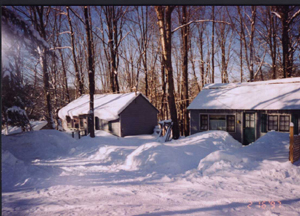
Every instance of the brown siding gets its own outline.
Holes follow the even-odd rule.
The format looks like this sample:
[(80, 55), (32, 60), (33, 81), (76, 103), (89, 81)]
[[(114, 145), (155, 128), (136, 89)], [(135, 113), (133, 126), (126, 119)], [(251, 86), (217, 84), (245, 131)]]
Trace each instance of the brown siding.
[(120, 115), (121, 132), (121, 136), (135, 135), (142, 134), (152, 134), (154, 128), (157, 124), (157, 115), (158, 111), (154, 108), (150, 102), (145, 99), (142, 95), (139, 95)]

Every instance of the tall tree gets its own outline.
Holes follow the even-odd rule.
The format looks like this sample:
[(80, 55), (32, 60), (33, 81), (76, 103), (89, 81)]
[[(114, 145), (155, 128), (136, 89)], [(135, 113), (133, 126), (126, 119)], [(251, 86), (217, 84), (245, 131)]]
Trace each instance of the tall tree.
[(75, 39), (74, 34), (75, 34), (73, 30), (72, 22), (70, 16), (69, 10), (70, 10), (68, 5), (66, 8), (67, 10), (67, 14), (69, 26), (71, 39), (72, 50), (72, 54), (73, 58), (75, 72), (76, 82), (76, 98), (81, 96), (83, 93), (83, 83), (81, 81), (77, 60), (75, 46)]
[(90, 134), (90, 137), (94, 138), (95, 137), (94, 124), (94, 101), (95, 83), (95, 79), (94, 64), (93, 47), (91, 37), (91, 35), (90, 20), (87, 6), (84, 6), (85, 27), (86, 33), (86, 34), (88, 57), (89, 82), (89, 86), (90, 104), (89, 102), (90, 107), (88, 119), (88, 126)]
[(187, 136), (189, 135), (189, 119), (188, 112), (187, 108), (189, 104), (188, 83), (188, 58), (189, 40), (188, 42), (189, 36), (189, 26), (185, 25), (188, 21), (187, 6), (182, 6), (182, 16), (180, 20), (180, 24), (185, 26), (181, 28), (182, 46), (181, 45), (182, 53), (182, 91), (181, 96), (182, 94), (183, 114), (184, 112), (183, 117), (184, 125), (183, 123), (184, 131), (184, 135)]
[(214, 32), (215, 25), (215, 21), (214, 23), (215, 18), (215, 14), (214, 9), (215, 11), (215, 6), (212, 6), (212, 34), (211, 43), (212, 49), (211, 47), (212, 51), (211, 50), (212, 54), (211, 60), (212, 68), (212, 76), (211, 80), (213, 84), (214, 82), (214, 42), (215, 30)]
[(282, 26), (282, 35), (281, 39), (282, 45), (283, 59), (283, 68), (284, 78), (293, 76), (292, 75), (292, 66), (293, 68), (292, 61), (292, 52), (290, 48), (291, 48), (289, 31), (290, 31), (290, 27), (293, 22), (300, 14), (300, 10), (299, 8), (295, 13), (294, 11), (295, 7), (297, 9), (295, 6), (290, 6), (284, 5), (286, 6), (275, 6), (274, 9), (276, 9), (272, 12), (281, 20)]
[[(48, 123), (48, 125), (47, 123), (48, 128), (54, 129), (54, 122), (52, 114), (51, 97), (50, 93), (49, 78), (49, 74), (47, 62), (47, 54), (49, 53), (49, 49), (50, 48), (45, 45), (43, 46), (38, 46), (38, 50), (40, 58), (40, 64), (42, 68), (43, 74), (44, 92), (46, 108), (47, 112), (45, 114), (46, 119)], [(46, 11), (44, 7), (45, 6), (31, 6), (30, 9), (32, 16), (32, 21), (35, 28), (39, 33), (41, 37), (46, 42), (48, 38), (46, 32), (46, 27), (49, 21), (50, 7), (46, 8)]]
[(163, 64), (165, 68), (167, 81), (168, 91), (168, 101), (171, 118), (173, 122), (173, 138), (178, 140), (179, 136), (179, 128), (177, 116), (177, 112), (175, 103), (174, 90), (174, 85), (172, 65), (171, 52), (171, 16), (173, 9), (174, 11), (174, 6), (155, 6), (155, 10), (157, 15), (161, 42), (163, 57)]

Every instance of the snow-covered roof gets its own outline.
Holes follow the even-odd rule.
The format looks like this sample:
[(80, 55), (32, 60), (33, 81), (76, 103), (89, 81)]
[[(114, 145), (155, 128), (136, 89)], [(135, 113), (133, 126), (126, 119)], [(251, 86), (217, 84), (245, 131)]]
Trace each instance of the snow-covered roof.
[(188, 108), (189, 110), (200, 109), (218, 109), (251, 110), (278, 110), (282, 109), (291, 110), (300, 110), (300, 76), (295, 78), (290, 78), (256, 82), (236, 83), (223, 84), (219, 83), (215, 84), (207, 84), (191, 103)]
[[(119, 114), (136, 98), (141, 95), (147, 100), (148, 100), (143, 94), (139, 93), (131, 92), (133, 93), (111, 94), (94, 94), (94, 116), (107, 121), (115, 120), (119, 118)], [(72, 117), (90, 113), (89, 112), (89, 105), (90, 95), (82, 95), (82, 96), (71, 102), (67, 105), (59, 110), (58, 114), (59, 118), (64, 119), (68, 116)]]

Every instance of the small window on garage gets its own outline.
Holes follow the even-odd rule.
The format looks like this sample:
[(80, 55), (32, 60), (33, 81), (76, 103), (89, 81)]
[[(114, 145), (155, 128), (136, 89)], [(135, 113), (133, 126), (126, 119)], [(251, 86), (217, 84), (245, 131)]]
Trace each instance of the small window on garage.
[(230, 132), (235, 132), (235, 116), (233, 115), (228, 115), (227, 118), (227, 131)]
[(200, 115), (200, 130), (208, 130), (208, 115)]
[(286, 115), (280, 115), (280, 119), (279, 130), (283, 132), (289, 132), (290, 120), (290, 116)]
[(268, 129), (269, 131), (272, 130), (278, 131), (278, 116), (276, 115), (269, 115), (268, 118)]

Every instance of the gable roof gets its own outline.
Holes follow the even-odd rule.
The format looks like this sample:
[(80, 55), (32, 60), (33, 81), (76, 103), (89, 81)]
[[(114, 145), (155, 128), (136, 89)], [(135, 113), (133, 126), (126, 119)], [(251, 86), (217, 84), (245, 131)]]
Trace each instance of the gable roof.
[[(157, 110), (149, 101), (143, 94), (139, 93), (135, 94), (135, 92), (130, 93), (116, 94), (94, 94), (94, 115), (100, 119), (108, 121), (115, 120), (119, 118), (119, 114), (136, 98), (140, 95), (142, 96)], [(59, 110), (58, 114), (59, 118), (64, 119), (68, 116), (72, 117), (90, 113), (89, 112), (89, 104), (90, 96), (87, 94), (78, 98)]]
[(203, 89), (189, 105), (188, 110), (201, 109), (218, 109), (249, 110), (278, 110), (282, 109), (291, 110), (300, 110), (300, 76), (295, 78), (290, 78), (256, 82), (236, 83), (221, 84), (221, 83), (205, 85)]

